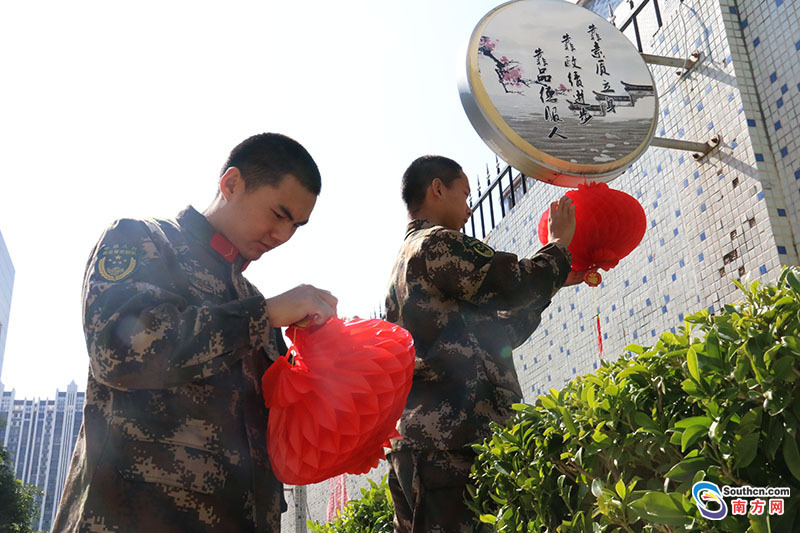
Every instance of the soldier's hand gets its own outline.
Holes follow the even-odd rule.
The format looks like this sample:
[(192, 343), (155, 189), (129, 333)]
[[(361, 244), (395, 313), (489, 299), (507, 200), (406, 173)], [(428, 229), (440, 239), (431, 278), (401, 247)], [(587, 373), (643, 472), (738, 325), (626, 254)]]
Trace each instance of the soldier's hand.
[(564, 246), (569, 246), (574, 236), (576, 227), (575, 208), (573, 201), (565, 195), (558, 200), (550, 204), (548, 220), (548, 228), (549, 238), (548, 243), (558, 243)]
[(328, 291), (304, 284), (266, 300), (271, 327), (284, 327), (300, 322), (304, 325), (320, 326), (327, 322), (331, 317), (336, 316), (338, 300)]
[(588, 270), (576, 272), (577, 271), (570, 271), (565, 282), (564, 286), (570, 286), (577, 285), (584, 282), (584, 276)]

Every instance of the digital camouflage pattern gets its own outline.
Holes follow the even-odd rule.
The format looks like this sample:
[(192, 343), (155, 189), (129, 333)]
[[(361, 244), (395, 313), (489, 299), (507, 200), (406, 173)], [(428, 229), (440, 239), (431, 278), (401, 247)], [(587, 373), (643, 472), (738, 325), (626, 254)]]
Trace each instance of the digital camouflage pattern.
[(119, 220), (107, 229), (88, 261), (83, 290), (84, 327), (90, 362), (84, 418), (53, 532), (159, 532), (170, 531), (279, 532), (283, 485), (274, 478), (267, 455), (266, 438), (267, 413), (262, 400), (261, 377), (271, 362), (286, 350), (278, 329), (270, 330), (265, 299), (241, 274), (246, 262), (232, 245), (198, 212), (189, 206), (174, 220)]
[(498, 252), (476, 239), (424, 220), (414, 220), (410, 224), (394, 268), (386, 300), (386, 319), (410, 331), (415, 341), (416, 357), (412, 388), (397, 427), (403, 439), (392, 441), (393, 450), (457, 450), (490, 435), (489, 422), (503, 422), (512, 415), (511, 404), (521, 401), (522, 395), (511, 355), (512, 349), (525, 342), (539, 324), (542, 312), (566, 281), (571, 262), (569, 251), (563, 246), (552, 244), (545, 246), (531, 258), (519, 260), (514, 254)]
[(475, 453), (470, 449), (451, 451), (443, 450), (413, 451), (406, 450), (391, 452), (387, 457), (391, 465), (388, 481), (394, 504), (394, 530), (398, 533), (472, 533), (489, 530), (475, 520), (475, 516), (464, 502), (465, 488), (469, 481), (470, 469), (475, 460)]

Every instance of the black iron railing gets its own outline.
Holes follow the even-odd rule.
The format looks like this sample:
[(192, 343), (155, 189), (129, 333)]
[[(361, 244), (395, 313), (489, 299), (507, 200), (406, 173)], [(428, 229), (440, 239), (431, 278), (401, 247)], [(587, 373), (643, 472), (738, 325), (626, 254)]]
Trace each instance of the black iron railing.
[(487, 168), (486, 187), (482, 192), (481, 179), (478, 178), (476, 191), (478, 198), (474, 203), (470, 200), (472, 215), (462, 231), (470, 236), (478, 237), (478, 231), (482, 240), (494, 228), (519, 201), (535, 183), (534, 179), (519, 172), (508, 165), (501, 171), (499, 161), (496, 160), (496, 176), (492, 181)]
[[(626, 0), (633, 11), (630, 16), (617, 27), (624, 34), (632, 24), (633, 28), (634, 36), (638, 51), (642, 53), (643, 49), (640, 26), (640, 17), (645, 16), (649, 17), (654, 15), (657, 26), (657, 29), (663, 26), (662, 18), (658, 0), (644, 0), (634, 9), (634, 0)], [(612, 24), (614, 22), (612, 17)]]

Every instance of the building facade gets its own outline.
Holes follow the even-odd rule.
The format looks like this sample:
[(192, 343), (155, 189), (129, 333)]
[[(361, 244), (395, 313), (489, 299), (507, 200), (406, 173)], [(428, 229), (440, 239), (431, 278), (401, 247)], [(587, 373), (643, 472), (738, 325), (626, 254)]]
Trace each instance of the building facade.
[(15, 273), (12, 262), (1, 232), (0, 233), (0, 378), (2, 374), (5, 344), (9, 320), (11, 300)]
[(73, 381), (65, 391), (56, 391), (55, 399), (16, 399), (13, 391), (3, 391), (0, 397), (0, 418), (6, 422), (0, 429), (0, 444), (9, 451), (11, 463), (18, 479), (38, 487), (44, 493), (36, 499), (39, 507), (39, 517), (31, 526), (38, 531), (49, 531), (60, 500), (69, 465), (82, 421), (85, 393), (77, 391), (77, 386)]
[[(677, 77), (674, 67), (650, 65), (659, 97), (659, 122), (655, 136), (704, 143), (717, 134), (721, 145), (698, 162), (690, 152), (651, 147), (629, 170), (608, 184), (637, 198), (647, 215), (647, 230), (641, 244), (614, 269), (603, 273), (604, 283), (595, 289), (583, 285), (564, 289), (555, 296), (537, 331), (513, 355), (526, 401), (534, 402), (537, 396), (599, 366), (601, 358), (616, 359), (630, 343), (654, 345), (660, 333), (682, 327), (686, 315), (706, 308), (711, 312), (739, 298), (731, 279), (775, 281), (784, 265), (798, 265), (800, 217), (800, 33), (800, 2), (783, 0), (583, 0), (578, 3), (613, 21), (643, 53), (686, 59), (695, 50), (702, 52), (698, 65), (685, 77)], [(528, 179), (524, 193), (517, 177), (514, 207), (500, 187), (493, 209), (498, 218), (484, 240), (494, 248), (530, 257), (540, 246), (535, 228), (541, 215), (566, 190)], [(327, 482), (305, 488), (306, 502), (296, 506), (314, 519), (324, 519), (330, 490)], [(347, 491), (355, 499), (367, 480), (351, 475)], [(296, 531), (294, 519), (286, 518), (283, 531)], [(384, 464), (369, 475), (378, 480), (386, 469)], [(601, 354), (598, 343), (597, 315), (600, 319)], [(501, 215), (500, 201), (510, 208)]]

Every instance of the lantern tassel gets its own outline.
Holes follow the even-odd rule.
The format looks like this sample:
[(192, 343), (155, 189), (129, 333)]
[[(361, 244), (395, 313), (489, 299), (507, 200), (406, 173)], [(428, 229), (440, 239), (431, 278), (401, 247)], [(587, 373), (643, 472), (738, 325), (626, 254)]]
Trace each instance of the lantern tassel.
[(602, 359), (603, 351), (603, 345), (601, 327), (599, 311), (599, 307), (597, 303), (596, 288), (593, 288), (594, 303), (595, 305), (596, 313), (595, 318), (596, 316), (597, 341), (600, 359)]

